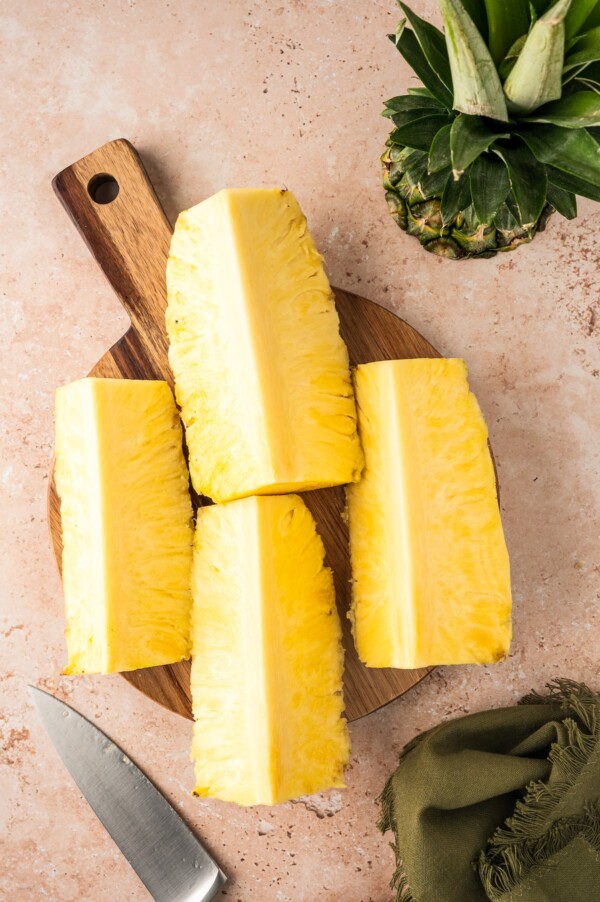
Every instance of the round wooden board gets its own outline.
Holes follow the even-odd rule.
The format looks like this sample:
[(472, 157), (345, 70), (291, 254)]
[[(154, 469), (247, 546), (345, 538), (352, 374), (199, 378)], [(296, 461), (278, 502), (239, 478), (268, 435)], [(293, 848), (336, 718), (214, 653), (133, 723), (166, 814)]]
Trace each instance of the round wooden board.
[[(61, 172), (53, 182), (56, 191), (132, 318), (131, 329), (95, 365), (89, 375), (116, 378), (172, 379), (166, 355), (164, 274), (171, 230), (138, 156), (127, 140), (113, 141)], [(396, 698), (421, 681), (430, 670), (369, 669), (356, 656), (347, 615), (350, 603), (351, 576), (347, 528), (342, 515), (345, 504), (343, 487), (304, 493), (303, 497), (314, 516), (325, 546), (327, 563), (333, 569), (339, 612), (342, 620), (345, 655), (344, 692), (347, 718), (352, 722)], [(423, 336), (388, 310), (364, 298), (334, 288), (341, 333), (347, 345), (352, 365), (385, 359), (441, 356)], [(123, 673), (125, 679), (155, 701), (188, 718), (192, 717), (189, 685), (190, 663), (183, 663)], [(99, 205), (92, 201), (87, 188), (98, 175), (114, 177), (119, 185), (119, 195), (112, 203)], [(48, 501), (49, 526), (59, 568), (62, 548), (59, 500), (51, 478)]]

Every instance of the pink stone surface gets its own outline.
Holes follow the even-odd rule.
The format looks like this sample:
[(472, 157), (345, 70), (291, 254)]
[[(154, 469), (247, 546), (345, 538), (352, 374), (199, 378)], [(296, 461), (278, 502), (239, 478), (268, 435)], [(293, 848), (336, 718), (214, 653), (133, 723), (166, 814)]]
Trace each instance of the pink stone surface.
[[(514, 702), (526, 691), (558, 675), (582, 679), (599, 689), (600, 336), (599, 207), (585, 200), (573, 225), (556, 216), (531, 246), (492, 260), (451, 263), (426, 254), (390, 222), (380, 187), (379, 156), (388, 127), (379, 115), (383, 100), (409, 86), (408, 70), (385, 36), (399, 16), (392, 0), (264, 0), (260, 2), (189, 0), (60, 0), (14, 3), (1, 0), (2, 248), (0, 507), (3, 540), (1, 550), (0, 897), (14, 901), (147, 900), (147, 893), (74, 787), (36, 717), (25, 686), (30, 682), (66, 698), (120, 743), (148, 772), (200, 834), (231, 877), (221, 899), (266, 902), (324, 899), (330, 902), (389, 902), (392, 853), (376, 829), (377, 797), (406, 740), (444, 718)], [(353, 753), (345, 790), (274, 808), (248, 809), (191, 797), (190, 724), (152, 704), (119, 677), (61, 678), (65, 657), (61, 590), (47, 535), (46, 495), (53, 440), (53, 388), (83, 375), (126, 328), (126, 316), (50, 189), (53, 174), (106, 141), (123, 135), (137, 144), (170, 216), (226, 185), (286, 185), (297, 193), (335, 283), (396, 310), (447, 355), (464, 356), (489, 425), (501, 483), (502, 507), (514, 578), (514, 643), (509, 659), (494, 667), (441, 668), (408, 695), (351, 727)], [(418, 13), (435, 16), (435, 2), (413, 1)]]

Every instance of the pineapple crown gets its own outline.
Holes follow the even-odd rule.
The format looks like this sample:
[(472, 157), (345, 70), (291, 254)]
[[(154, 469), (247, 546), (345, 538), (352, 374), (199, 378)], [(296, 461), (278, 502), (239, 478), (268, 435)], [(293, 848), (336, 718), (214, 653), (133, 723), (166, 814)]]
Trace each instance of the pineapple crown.
[(408, 89), (408, 94), (387, 100), (383, 114), (396, 126), (387, 142), (408, 180), (425, 198), (432, 188), (440, 195), (442, 228), (468, 209), (473, 226), (503, 222), (534, 233), (544, 213), (552, 208), (571, 220), (577, 215), (576, 194), (600, 201), (600, 33), (600, 0), (442, 0), (438, 0), (445, 27), (445, 34), (400, 2), (404, 16), (391, 39), (424, 85)]

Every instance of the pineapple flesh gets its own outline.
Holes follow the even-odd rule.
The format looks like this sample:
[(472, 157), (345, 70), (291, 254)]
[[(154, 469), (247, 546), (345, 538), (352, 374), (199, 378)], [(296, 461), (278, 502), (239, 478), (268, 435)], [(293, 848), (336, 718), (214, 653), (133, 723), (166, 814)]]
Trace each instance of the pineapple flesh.
[(191, 687), (195, 722), (192, 751), (196, 776), (195, 795), (215, 797), (244, 805), (274, 804), (324, 789), (343, 786), (343, 771), (349, 757), (349, 740), (343, 711), (341, 628), (336, 608), (332, 574), (323, 564), (324, 549), (311, 514), (297, 495), (246, 498), (199, 509), (194, 548)]
[(286, 493), (351, 482), (359, 478), (363, 461), (356, 428), (356, 414), (347, 350), (339, 332), (339, 322), (330, 285), (298, 202), (290, 191), (274, 189), (226, 189), (178, 216), (167, 267), (168, 306), (166, 320), (170, 343), (169, 358), (175, 379), (176, 393), (185, 425), (192, 482), (196, 491), (220, 502), (250, 495)]
[(193, 528), (187, 471), (183, 455), (181, 426), (171, 390), (165, 382), (133, 380), (87, 378), (59, 388), (56, 394), (56, 452), (55, 479), (61, 505), (63, 551), (62, 568), (66, 608), (68, 661), (64, 673), (104, 673), (130, 670), (175, 662), (189, 656)]
[(356, 368), (355, 383), (361, 437), (366, 463), (362, 482), (347, 489), (353, 581), (352, 624), (360, 660), (370, 667), (417, 668), (432, 665), (495, 662), (507, 654), (511, 636), (511, 598), (509, 563), (498, 507), (494, 469), (487, 442), (487, 428), (474, 395), (469, 390), (465, 362), (458, 359), (417, 359), (370, 363)]

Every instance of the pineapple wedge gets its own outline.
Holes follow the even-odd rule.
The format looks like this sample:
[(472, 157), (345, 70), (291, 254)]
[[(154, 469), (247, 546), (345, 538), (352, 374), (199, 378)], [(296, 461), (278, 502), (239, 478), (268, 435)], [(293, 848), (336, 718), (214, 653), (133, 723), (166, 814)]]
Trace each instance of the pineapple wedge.
[(331, 289), (302, 212), (292, 192), (275, 189), (226, 189), (178, 216), (167, 266), (168, 305), (166, 323), (170, 342), (169, 359), (175, 377), (176, 393), (185, 425), (192, 482), (196, 491), (220, 502), (251, 495), (284, 493), (347, 483), (359, 478), (363, 461), (356, 428), (356, 415), (347, 350), (339, 333), (339, 323)]
[(362, 662), (371, 667), (419, 668), (430, 665), (496, 662), (509, 652), (511, 599), (509, 563), (498, 507), (494, 469), (487, 443), (487, 428), (474, 395), (469, 390), (465, 362), (458, 359), (418, 359), (370, 363), (356, 368), (355, 379), (360, 431), (366, 463), (362, 482), (347, 489), (352, 566), (354, 585), (351, 617), (357, 650)]
[(192, 661), (191, 686), (195, 721), (192, 754), (195, 765), (197, 795), (215, 797), (244, 805), (273, 804), (323, 789), (343, 786), (343, 771), (349, 757), (349, 740), (343, 710), (342, 687), (343, 653), (331, 571), (323, 565), (324, 549), (312, 516), (298, 495), (247, 498), (199, 509), (195, 541), (193, 576)]
[(108, 673), (171, 663), (189, 656), (189, 624), (191, 611), (192, 513), (179, 417), (170, 388), (165, 382), (87, 378), (60, 388), (56, 394), (56, 451), (55, 480), (61, 503), (63, 549), (62, 564), (66, 609), (68, 660), (64, 673)]

